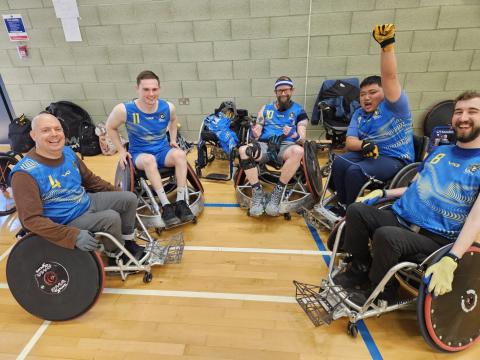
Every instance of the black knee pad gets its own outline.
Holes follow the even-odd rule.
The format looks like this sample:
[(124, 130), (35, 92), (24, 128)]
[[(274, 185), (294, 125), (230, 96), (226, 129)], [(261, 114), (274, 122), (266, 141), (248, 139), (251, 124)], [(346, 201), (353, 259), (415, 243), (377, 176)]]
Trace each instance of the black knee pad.
[(250, 145), (249, 144), (245, 150), (246, 155), (251, 159), (253, 160), (257, 160), (260, 158), (261, 154), (261, 148), (260, 144), (256, 141), (254, 143), (253, 141)]
[(256, 167), (256, 163), (255, 160), (249, 157), (250, 158), (244, 159), (240, 159), (240, 167), (245, 170), (248, 170)]

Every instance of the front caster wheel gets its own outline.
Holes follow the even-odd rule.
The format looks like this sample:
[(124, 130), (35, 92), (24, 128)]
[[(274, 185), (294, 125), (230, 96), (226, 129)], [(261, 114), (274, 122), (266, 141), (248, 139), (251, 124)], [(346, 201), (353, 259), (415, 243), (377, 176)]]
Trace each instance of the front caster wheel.
[(351, 337), (356, 338), (358, 334), (358, 329), (356, 324), (351, 322), (349, 322), (347, 326), (347, 332)]
[(145, 283), (149, 283), (151, 282), (153, 278), (153, 274), (150, 272), (146, 272), (143, 277), (143, 282)]

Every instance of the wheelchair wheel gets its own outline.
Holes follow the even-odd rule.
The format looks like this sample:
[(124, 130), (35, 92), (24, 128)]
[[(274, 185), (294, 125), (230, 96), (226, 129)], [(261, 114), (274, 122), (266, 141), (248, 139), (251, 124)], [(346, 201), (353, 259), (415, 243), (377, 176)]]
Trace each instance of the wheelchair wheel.
[[(451, 292), (435, 298), (427, 291), (427, 286), (422, 282), (419, 289), (419, 296), (417, 302), (417, 320), (421, 333), (428, 345), (437, 351), (446, 352), (455, 352), (469, 348), (480, 341), (480, 305), (478, 297), (480, 293), (480, 247), (472, 246), (464, 255), (459, 263), (455, 273)], [(432, 259), (432, 263), (437, 262), (450, 248), (438, 254)]]
[(317, 147), (315, 142), (311, 141), (306, 141), (304, 145), (304, 158), (302, 163), (304, 170), (306, 183), (309, 191), (312, 195), (316, 203), (319, 201), (322, 193), (322, 170), (319, 164), (317, 156)]
[[(18, 163), (18, 159), (16, 158), (14, 153), (0, 153), (0, 216), (5, 216), (13, 213), (16, 211), (16, 207), (13, 198), (10, 185), (10, 177), (11, 169)], [(17, 156), (22, 157), (21, 154)]]
[(454, 109), (455, 104), (455, 100), (446, 100), (438, 103), (434, 105), (431, 109), (426, 115), (424, 119), (424, 135), (430, 137), (432, 133), (433, 128), (437, 126), (441, 126), (450, 125)]
[(123, 191), (128, 191), (135, 192), (134, 172), (134, 168), (133, 163), (131, 158), (127, 158), (127, 164), (124, 169), (121, 168), (120, 163), (117, 166), (115, 176), (114, 185), (119, 188)]
[(97, 300), (103, 289), (104, 275), (102, 261), (96, 253), (64, 248), (54, 244), (36, 235), (28, 234), (16, 243), (9, 256), (6, 270), (8, 286), (15, 299), (25, 310), (33, 315), (46, 320), (56, 321), (68, 320), (80, 316), (91, 308)]
[(393, 189), (403, 187), (408, 187), (410, 183), (414, 178), (418, 172), (418, 166), (421, 164), (417, 162), (416, 163), (412, 163), (402, 168), (394, 177), (391, 181), (389, 187), (389, 189)]

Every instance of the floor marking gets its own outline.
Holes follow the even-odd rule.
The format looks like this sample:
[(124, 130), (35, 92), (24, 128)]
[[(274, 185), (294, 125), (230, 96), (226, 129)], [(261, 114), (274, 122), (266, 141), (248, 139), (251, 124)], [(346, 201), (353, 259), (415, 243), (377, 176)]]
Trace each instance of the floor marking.
[(295, 298), (290, 296), (257, 295), (250, 294), (230, 293), (202, 292), (200, 291), (180, 291), (158, 290), (130, 289), (108, 288), (104, 288), (103, 292), (109, 294), (131, 295), (148, 296), (169, 297), (192, 298), (223, 300), (255, 301), (266, 302), (291, 303), (296, 303)]
[(50, 324), (52, 322), (45, 320), (30, 340), (26, 345), (20, 354), (18, 355), (17, 360), (22, 360), (26, 358), (32, 349), (46, 330)]
[(6, 258), (12, 249), (14, 245), (10, 246), (1, 256), (0, 254), (0, 262), (5, 258)]
[(331, 255), (330, 251), (305, 250), (291, 249), (279, 249), (257, 248), (239, 248), (227, 247), (205, 246), (185, 246), (183, 250), (194, 251), (201, 251), (224, 252), (229, 252), (252, 253), (279, 254), (305, 255), (313, 255), (320, 256)]

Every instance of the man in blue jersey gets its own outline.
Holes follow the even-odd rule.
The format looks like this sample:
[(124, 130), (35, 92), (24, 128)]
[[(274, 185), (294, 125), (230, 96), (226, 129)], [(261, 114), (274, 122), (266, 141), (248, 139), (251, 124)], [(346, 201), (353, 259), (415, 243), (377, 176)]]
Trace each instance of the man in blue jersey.
[[(137, 87), (138, 99), (116, 105), (108, 118), (106, 125), (108, 134), (119, 151), (120, 162), (121, 166), (126, 166), (127, 158), (131, 156), (136, 168), (144, 171), (159, 199), (162, 207), (162, 218), (167, 228), (183, 222), (191, 221), (194, 217), (186, 201), (188, 192), (186, 184), (187, 172), (187, 164), (186, 153), (176, 144), (177, 132), (177, 118), (175, 108), (173, 104), (159, 98), (160, 90), (160, 80), (156, 74), (147, 70), (140, 73), (137, 77)], [(164, 190), (161, 177), (158, 169), (164, 167), (174, 167), (177, 185), (177, 195), (175, 205), (171, 204)], [(129, 141), (129, 154), (122, 145), (118, 131), (121, 125), (126, 125)], [(160, 209), (157, 203), (153, 203), (154, 211), (160, 216)], [(169, 133), (170, 141), (167, 136), (167, 129)]]
[[(353, 299), (360, 304), (370, 293), (372, 286), (376, 286), (391, 267), (400, 262), (401, 258), (419, 254), (429, 255), (443, 245), (454, 243), (452, 250), (437, 263), (427, 269), (426, 276), (431, 276), (429, 291), (433, 291), (435, 295), (441, 295), (451, 290), (454, 273), (459, 260), (480, 234), (480, 167), (480, 92), (468, 91), (457, 97), (452, 123), (457, 139), (456, 145), (447, 145), (436, 148), (424, 161), (420, 167), (417, 179), (407, 188), (375, 190), (347, 208), (344, 249), (352, 255), (353, 260), (348, 269), (334, 278), (335, 282), (347, 289), (362, 288), (367, 290), (353, 292)], [(398, 198), (390, 210), (380, 210), (372, 206), (381, 198)], [(379, 298), (392, 301), (396, 295), (396, 282), (390, 281)], [(368, 247), (371, 238), (371, 253)]]
[[(143, 249), (134, 242), (134, 232), (137, 197), (132, 193), (119, 191), (111, 184), (94, 175), (69, 147), (65, 147), (65, 137), (62, 126), (56, 117), (43, 111), (32, 120), (31, 135), (35, 142), (35, 147), (27, 153), (25, 157), (16, 164), (12, 171), (12, 187), (20, 221), (25, 229), (61, 246), (68, 248), (77, 248), (84, 251), (95, 251), (99, 243), (89, 232), (108, 232), (121, 242), (125, 241), (126, 248), (139, 259), (143, 254)], [(107, 255), (114, 260), (118, 248), (107, 239), (104, 244)]]
[[(277, 216), (279, 212), (279, 207), (284, 189), (299, 167), (304, 153), (302, 146), (306, 137), (306, 127), (308, 123), (308, 117), (302, 106), (290, 100), (294, 92), (293, 81), (288, 76), (282, 76), (276, 80), (274, 89), (277, 100), (272, 103), (264, 105), (259, 112), (256, 123), (252, 128), (252, 132), (254, 140), (251, 144), (239, 147), (240, 165), (244, 170), (247, 178), (252, 187), (252, 198), (250, 210), (250, 215), (257, 217), (265, 213), (271, 216)], [(265, 206), (264, 201), (264, 193), (258, 178), (257, 162), (263, 163), (272, 161), (278, 164), (283, 164), (280, 177), (272, 192), (270, 199)]]
[(360, 85), (360, 108), (353, 114), (347, 131), (346, 148), (349, 152), (336, 157), (332, 165), (332, 185), (337, 194), (339, 215), (344, 215), (345, 207), (354, 202), (363, 185), (368, 179), (367, 175), (373, 176), (378, 179), (384, 181), (390, 179), (404, 166), (414, 161), (412, 118), (409, 108), (407, 96), (402, 90), (397, 75), (397, 65), (394, 50), (394, 42), (395, 28), (393, 24), (376, 26), (380, 29), (374, 31), (374, 38), (382, 46), (380, 64), (381, 76), (371, 76), (364, 79)]

